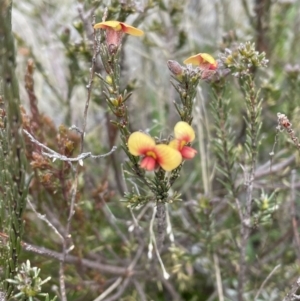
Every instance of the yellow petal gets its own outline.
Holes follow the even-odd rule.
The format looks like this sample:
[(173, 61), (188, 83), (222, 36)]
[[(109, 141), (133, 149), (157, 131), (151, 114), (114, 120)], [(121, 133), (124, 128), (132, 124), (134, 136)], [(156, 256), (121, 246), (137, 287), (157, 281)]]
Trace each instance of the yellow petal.
[(173, 139), (175, 140), (170, 141), (168, 145), (174, 149), (178, 150), (179, 151), (180, 151), (181, 145), (181, 141), (177, 139)]
[(139, 132), (135, 132), (130, 135), (130, 136), (127, 143), (129, 151), (132, 155), (137, 156), (143, 155), (147, 153), (145, 152), (151, 151), (153, 150), (156, 144), (153, 138), (152, 138), (146, 134)]
[(164, 144), (160, 144), (155, 147), (155, 151), (157, 155), (157, 161), (160, 166), (166, 171), (170, 171), (178, 167), (182, 161), (182, 157), (179, 151), (176, 150), (169, 146)]
[(174, 128), (174, 134), (176, 139), (185, 141), (186, 143), (191, 142), (195, 139), (195, 133), (193, 129), (187, 122), (181, 121), (177, 123)]
[(122, 26), (120, 22), (116, 21), (105, 21), (107, 22), (103, 22), (95, 24), (94, 27), (96, 29), (100, 28), (104, 29), (108, 27), (114, 29), (116, 31), (118, 31), (122, 30)]
[(110, 28), (116, 31), (121, 31), (128, 34), (136, 36), (141, 36), (145, 33), (143, 31), (127, 24), (122, 22), (116, 21), (105, 21), (107, 22), (103, 22), (95, 24), (94, 27), (96, 29), (100, 28), (104, 29), (109, 27)]
[(210, 54), (204, 53), (199, 53), (199, 54), (192, 56), (188, 58), (184, 61), (184, 64), (189, 64), (200, 65), (200, 66), (204, 64), (210, 64), (210, 68), (208, 69), (216, 69), (217, 67), (217, 62)]
[(203, 60), (204, 64), (206, 62), (214, 65), (215, 63), (216, 65), (216, 62), (214, 58), (209, 54), (205, 53), (202, 53), (201, 56)]
[(131, 35), (136, 36), (140, 36), (144, 35), (144, 32), (143, 31), (132, 26), (128, 25), (125, 23), (120, 23), (122, 27), (123, 32), (124, 32)]

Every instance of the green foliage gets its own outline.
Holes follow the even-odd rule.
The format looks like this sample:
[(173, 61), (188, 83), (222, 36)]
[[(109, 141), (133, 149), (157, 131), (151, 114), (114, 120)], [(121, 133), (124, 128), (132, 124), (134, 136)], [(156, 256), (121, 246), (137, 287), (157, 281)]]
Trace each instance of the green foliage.
[(27, 162), (23, 151), (24, 145), (21, 130), (21, 122), (19, 106), (19, 96), (18, 83), (15, 74), (15, 65), (14, 44), (11, 27), (11, 9), (12, 3), (9, 1), (1, 1), (0, 4), (0, 37), (1, 41), (0, 52), (0, 142), (0, 166), (1, 170), (0, 179), (0, 223), (4, 238), (1, 248), (1, 261), (3, 268), (0, 280), (0, 289), (5, 293), (5, 298), (9, 298), (13, 289), (5, 279), (14, 277), (17, 270), (21, 247), (21, 240), (23, 233), (23, 222), (22, 215), (26, 205), (27, 190), (25, 184), (25, 168)]
[[(20, 268), (14, 279), (6, 279), (7, 282), (12, 284), (16, 287), (19, 292), (13, 298), (24, 300), (24, 299), (32, 301), (38, 296), (45, 297), (45, 301), (50, 301), (48, 294), (41, 293), (41, 286), (45, 283), (49, 281), (51, 277), (46, 278), (48, 279), (42, 280), (39, 276), (40, 270), (36, 267), (31, 267), (30, 261), (28, 259), (25, 263), (21, 264)], [(56, 297), (50, 300), (55, 301)]]
[[(299, 107), (300, 67), (298, 46), (300, 39), (300, 1), (179, 1), (175, 0), (127, 1), (30, 1), (14, 3), (13, 25), (16, 41), (17, 77), (14, 76), (15, 59), (10, 26), (10, 14), (1, 14), (9, 1), (1, 0), (0, 34), (1, 40), (0, 97), (0, 261), (1, 291), (20, 300), (49, 300), (54, 293), (63, 301), (88, 300), (174, 300), (178, 301), (231, 300), (278, 300), (291, 301), (299, 286), (295, 281), (299, 276), (300, 245), (298, 219)], [(143, 156), (133, 156), (128, 147), (128, 139), (133, 132), (143, 131), (152, 136), (156, 143), (168, 145), (173, 139), (173, 126), (179, 121), (187, 122), (195, 131), (196, 139), (185, 145), (199, 151), (192, 160), (185, 160), (174, 170), (167, 172), (160, 167), (150, 172), (140, 166)], [(109, 43), (107, 30), (94, 31), (92, 25), (105, 19), (124, 22), (143, 30), (146, 34), (138, 39), (125, 34), (119, 43)], [(196, 66), (182, 64), (183, 60), (199, 52), (211, 54), (218, 62), (212, 66), (204, 62)], [(111, 150), (116, 145), (118, 150), (107, 157), (91, 156), (76, 160), (82, 153), (103, 154)], [(55, 159), (48, 156), (46, 146), (60, 155)], [(22, 129), (26, 130), (34, 138), (24, 137)], [(2, 39), (7, 25), (9, 35)], [(19, 110), (19, 87), (22, 106)]]

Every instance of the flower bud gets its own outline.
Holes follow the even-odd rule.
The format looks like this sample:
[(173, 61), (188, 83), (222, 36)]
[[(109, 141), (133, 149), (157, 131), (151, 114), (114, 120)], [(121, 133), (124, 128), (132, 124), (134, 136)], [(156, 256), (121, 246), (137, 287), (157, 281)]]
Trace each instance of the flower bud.
[(178, 77), (182, 76), (183, 72), (183, 68), (178, 62), (173, 60), (169, 60), (167, 63), (169, 70), (177, 77)]

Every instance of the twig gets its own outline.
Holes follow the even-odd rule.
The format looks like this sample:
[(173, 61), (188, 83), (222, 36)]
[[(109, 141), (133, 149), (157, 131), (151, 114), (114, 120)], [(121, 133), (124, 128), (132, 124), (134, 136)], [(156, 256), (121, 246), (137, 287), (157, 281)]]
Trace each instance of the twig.
[(255, 179), (261, 178), (271, 174), (275, 174), (282, 170), (293, 163), (295, 161), (296, 157), (295, 155), (292, 155), (290, 156), (281, 162), (274, 165), (270, 162), (267, 163), (263, 165), (258, 168), (257, 169), (255, 173)]
[(135, 256), (130, 264), (127, 269), (127, 273), (130, 275), (132, 275), (132, 271), (136, 265), (138, 261), (142, 255), (144, 250), (145, 245), (143, 241), (140, 245), (140, 246)]
[(243, 214), (239, 199), (235, 198), (235, 201), (237, 209), (241, 223), (243, 223)]
[(127, 273), (125, 281), (123, 277), (119, 277), (112, 285), (93, 301), (101, 301), (105, 298), (116, 288), (122, 283), (121, 288), (120, 286), (119, 291), (108, 299), (104, 299), (107, 301), (119, 300), (123, 293), (127, 287), (131, 279), (132, 274), (132, 270), (135, 266), (143, 253), (144, 248), (144, 244), (142, 244), (139, 248), (134, 258), (130, 264), (127, 269)]
[(218, 293), (219, 301), (224, 301), (224, 297), (222, 283), (221, 274), (220, 269), (218, 256), (217, 256), (215, 252), (213, 255), (215, 271), (216, 276), (217, 288)]
[[(85, 267), (88, 268), (100, 271), (102, 273), (106, 273), (116, 275), (123, 275), (128, 273), (128, 268), (124, 267), (114, 266), (100, 263), (94, 260), (91, 260), (67, 254), (65, 259), (65, 263), (76, 264), (80, 264)], [(21, 244), (24, 250), (30, 252), (61, 261), (63, 260), (63, 254), (56, 251), (41, 247), (29, 244), (23, 241)], [(141, 273), (140, 272), (131, 268), (130, 272), (132, 275)], [(7, 236), (0, 232), (0, 236), (7, 239)]]
[(67, 157), (58, 153), (40, 142), (33, 137), (27, 130), (23, 129), (24, 133), (29, 137), (31, 141), (47, 151), (48, 152), (42, 152), (42, 154), (50, 158), (54, 161), (57, 159), (62, 161), (71, 162), (77, 162), (81, 165), (83, 160), (90, 157), (91, 158), (95, 159), (102, 158), (106, 157), (112, 154), (117, 148), (117, 146), (113, 146), (111, 150), (108, 153), (99, 155), (93, 155), (91, 152), (83, 153), (74, 158)]
[(81, 135), (82, 135), (82, 130), (78, 127), (75, 125), (71, 125), (73, 126), (69, 127), (69, 130), (71, 130), (75, 131)]
[(254, 301), (258, 298), (262, 290), (267, 282), (272, 276), (275, 272), (280, 266), (281, 265), (276, 265), (278, 266), (275, 266), (273, 270), (271, 272), (263, 282), (260, 287), (256, 295), (255, 296)]
[(30, 206), (31, 208), (38, 217), (38, 218), (42, 220), (57, 234), (61, 240), (62, 241), (64, 240), (63, 236), (61, 234), (55, 226), (48, 220), (46, 216), (41, 214), (36, 211), (33, 205), (29, 199), (30, 198), (27, 198), (27, 202)]
[(120, 298), (123, 294), (125, 290), (128, 286), (130, 284), (130, 280), (132, 279), (128, 278), (123, 281), (123, 282), (120, 286), (117, 293), (116, 293), (109, 298), (105, 299), (105, 301), (116, 301), (120, 300)]
[(295, 300), (295, 295), (297, 291), (300, 287), (300, 276), (292, 285), (291, 289), (290, 290), (286, 296), (283, 300), (284, 301), (291, 301)]
[(165, 278), (160, 275), (160, 279), (162, 283), (171, 296), (171, 300), (174, 301), (183, 301), (183, 300), (180, 295), (176, 290), (170, 281), (166, 280)]
[(105, 297), (106, 299), (106, 295), (107, 296), (122, 283), (123, 279), (122, 277), (119, 277), (114, 283), (99, 296), (95, 299), (93, 300), (95, 301), (99, 301), (104, 300)]
[[(63, 301), (67, 301), (66, 292), (65, 283), (64, 268), (65, 256), (63, 256), (63, 261), (60, 262), (59, 269), (59, 278), (60, 290), (61, 300)], [(66, 243), (62, 244), (65, 245), (65, 244)]]
[(112, 212), (111, 212), (101, 194), (99, 195), (102, 203), (102, 205), (101, 209), (110, 225), (114, 228), (116, 232), (122, 240), (124, 244), (130, 245), (129, 244), (129, 242), (127, 238), (122, 232), (118, 225), (116, 223), (116, 219)]
[(47, 218), (53, 225), (61, 234), (65, 232), (65, 228), (61, 221), (60, 221), (58, 216), (57, 215), (53, 210), (53, 209), (50, 204), (50, 208), (46, 203), (44, 204), (42, 204), (42, 208), (41, 209), (45, 214), (47, 217)]
[[(148, 258), (151, 259), (152, 257), (152, 252), (153, 248), (154, 248), (156, 255), (161, 267), (163, 274), (164, 279), (168, 279), (170, 276), (167, 272), (164, 265), (162, 260), (160, 256), (159, 249), (156, 240), (154, 232), (154, 219), (157, 214), (157, 210), (158, 210), (156, 206), (154, 206), (153, 210), (153, 214), (151, 219), (149, 228), (150, 236), (150, 242), (148, 248)], [(166, 222), (166, 217), (162, 220), (165, 222)], [(165, 204), (163, 204), (164, 206), (165, 208)]]
[(84, 7), (84, 5), (83, 4), (79, 4), (77, 9), (79, 17), (83, 23), (84, 29), (88, 38), (91, 40), (93, 37), (93, 30), (90, 25), (90, 21), (93, 16), (96, 9), (94, 7), (87, 11), (83, 11)]
[(139, 281), (135, 280), (133, 280), (133, 282), (140, 297), (140, 301), (147, 301), (146, 295), (142, 286)]
[(142, 229), (140, 225), (139, 226), (139, 222), (141, 219), (145, 214), (148, 209), (151, 208), (151, 203), (147, 203), (141, 210), (137, 217), (135, 217), (134, 213), (132, 208), (130, 208), (130, 213), (132, 217), (133, 221), (134, 222), (131, 222), (128, 228), (128, 231), (131, 232), (135, 229), (133, 228)]
[[(82, 153), (84, 145), (84, 139), (87, 123), (87, 116), (91, 94), (95, 70), (96, 58), (99, 51), (97, 44), (96, 34), (96, 30), (94, 28), (93, 33), (93, 50), (92, 65), (90, 71), (90, 76), (88, 84), (86, 88), (87, 88), (88, 92), (87, 99), (85, 105), (82, 131), (83, 133), (81, 137), (81, 146), (80, 153)], [(92, 26), (94, 26), (95, 22), (95, 15), (93, 15), (92, 18)]]

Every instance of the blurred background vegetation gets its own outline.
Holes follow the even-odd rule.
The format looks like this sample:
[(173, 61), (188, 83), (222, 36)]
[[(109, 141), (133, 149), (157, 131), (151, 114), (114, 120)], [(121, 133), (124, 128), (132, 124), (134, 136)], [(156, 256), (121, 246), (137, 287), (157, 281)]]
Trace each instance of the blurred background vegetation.
[[(193, 126), (196, 132), (196, 141), (192, 144), (199, 152), (194, 159), (185, 163), (180, 176), (172, 189), (181, 193), (182, 200), (168, 204), (168, 231), (161, 257), (170, 278), (165, 279), (156, 257), (149, 259), (150, 223), (154, 206), (150, 202), (142, 206), (125, 202), (124, 194), (133, 188), (135, 184), (124, 180), (123, 164), (127, 159), (121, 147), (109, 157), (101, 159), (87, 159), (80, 169), (74, 216), (71, 223), (69, 244), (75, 246), (65, 260), (64, 270), (67, 300), (177, 301), (282, 300), (300, 275), (299, 203), (299, 149), (284, 131), (278, 131), (277, 112), (285, 113), (292, 124), (296, 136), (299, 131), (300, 79), (300, 0), (278, 0), (166, 0), (56, 1), (29, 0), (13, 2), (12, 24), (15, 40), (17, 69), (23, 125), (41, 142), (62, 154), (75, 157), (79, 154), (80, 137), (76, 131), (68, 130), (73, 124), (81, 128), (93, 52), (92, 29), (92, 14), (101, 22), (106, 6), (108, 10), (107, 20), (119, 20), (143, 30), (145, 34), (142, 38), (124, 37), (121, 60), (121, 88), (134, 92), (127, 103), (129, 112), (131, 130), (147, 130), (153, 135), (169, 136), (178, 118), (172, 102), (179, 97), (171, 84), (167, 61), (176, 60), (181, 64), (187, 57), (200, 52), (209, 53), (217, 59), (226, 53), (226, 49), (233, 51), (242, 43), (253, 41), (258, 52), (265, 52), (268, 63), (267, 68), (252, 70), (261, 103), (261, 128), (259, 136), (250, 228), (245, 253), (245, 272), (243, 292), (239, 292), (239, 283), (242, 224), (234, 197), (229, 192), (227, 178), (222, 171), (222, 151), (218, 147), (218, 126), (213, 107), (216, 100), (213, 84), (202, 81), (198, 87), (195, 103)], [(31, 266), (40, 268), (41, 279), (51, 278), (42, 288), (42, 292), (61, 299), (59, 266), (62, 259), (62, 243), (60, 237), (38, 214), (44, 215), (59, 233), (66, 233), (75, 172), (71, 165), (58, 160), (53, 162), (41, 154), (41, 149), (25, 137), (28, 164), (26, 180), (29, 186), (27, 206), (23, 213), (24, 225), (20, 263), (30, 260)], [(222, 98), (225, 104), (226, 124), (232, 149), (232, 169), (235, 187), (239, 188), (238, 199), (242, 205), (246, 198), (244, 171), (246, 162), (245, 143), (248, 127), (244, 93), (237, 78), (230, 74), (225, 78)], [(88, 116), (84, 151), (96, 154), (106, 153), (115, 145), (120, 146), (118, 132), (109, 121), (113, 118), (103, 96), (103, 84), (95, 76)], [(103, 74), (101, 59), (97, 58), (96, 71)], [(1, 224), (2, 244), (5, 244), (5, 227)], [(45, 300), (40, 296), (34, 300)]]

